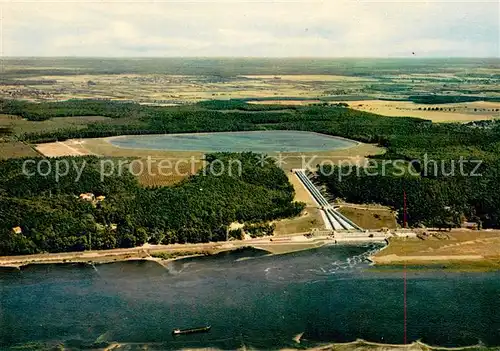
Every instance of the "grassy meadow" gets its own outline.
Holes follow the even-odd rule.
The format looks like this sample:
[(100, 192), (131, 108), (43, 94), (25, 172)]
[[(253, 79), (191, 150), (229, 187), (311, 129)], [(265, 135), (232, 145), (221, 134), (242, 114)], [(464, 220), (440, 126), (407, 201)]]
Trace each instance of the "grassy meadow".
[(0, 81), (0, 96), (35, 101), (64, 100), (72, 98), (86, 99), (91, 98), (134, 101), (149, 104), (164, 105), (192, 103), (203, 100), (235, 98), (338, 101), (385, 99), (407, 100), (409, 96), (426, 94), (478, 96), (484, 98), (500, 98), (498, 59), (325, 59), (190, 58), (136, 59), (55, 58), (3, 58), (3, 77)]
[(5, 159), (11, 158), (34, 157), (40, 156), (40, 154), (35, 151), (33, 147), (23, 142), (12, 140), (0, 140), (0, 160)]
[[(195, 159), (195, 168), (183, 164), (182, 176), (142, 174), (139, 178), (140, 184), (153, 187), (175, 184), (202, 167), (203, 152), (175, 152), (151, 150), (133, 150), (115, 147), (105, 138), (128, 134), (148, 134), (264, 130), (303, 130), (351, 138), (361, 142), (358, 146), (346, 150), (318, 152), (314, 154), (283, 154), (288, 160), (282, 168), (288, 173), (293, 168), (302, 168), (302, 157), (317, 156), (314, 165), (326, 160), (338, 162), (345, 160), (360, 162), (369, 156), (381, 159), (420, 158), (425, 152), (446, 159), (475, 154), (494, 164), (498, 158), (497, 125), (491, 121), (500, 117), (500, 72), (498, 59), (263, 59), (198, 58), (141, 59), (45, 58), (4, 58), (2, 62), (4, 70), (0, 83), (0, 129), (7, 132), (0, 144), (0, 159), (42, 155), (47, 157), (97, 155), (137, 160), (134, 170), (145, 167), (148, 157), (161, 160)], [(306, 207), (299, 217), (281, 220), (276, 221), (276, 232), (280, 234), (307, 231), (321, 226), (323, 220), (315, 207), (295, 183), (296, 200), (306, 202)], [(396, 227), (394, 215), (390, 210), (344, 207), (340, 210), (364, 228)], [(462, 122), (491, 120), (480, 127)], [(460, 122), (442, 125), (433, 122)], [(497, 225), (494, 217), (489, 225)]]

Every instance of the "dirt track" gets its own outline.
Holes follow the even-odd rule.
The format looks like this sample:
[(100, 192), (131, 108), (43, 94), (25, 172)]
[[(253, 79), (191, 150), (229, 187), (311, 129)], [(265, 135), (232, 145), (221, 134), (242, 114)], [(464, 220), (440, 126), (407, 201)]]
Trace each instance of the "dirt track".
[(50, 157), (72, 156), (76, 156), (93, 155), (93, 153), (86, 149), (83, 141), (71, 140), (63, 142), (59, 142), (39, 144), (36, 147), (37, 150), (45, 156)]

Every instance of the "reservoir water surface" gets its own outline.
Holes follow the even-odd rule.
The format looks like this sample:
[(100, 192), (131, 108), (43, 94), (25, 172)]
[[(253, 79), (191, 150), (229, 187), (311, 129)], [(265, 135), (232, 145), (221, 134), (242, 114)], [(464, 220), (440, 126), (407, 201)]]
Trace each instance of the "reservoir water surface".
[[(292, 338), (303, 332), (301, 348), (325, 342), (347, 342), (359, 338), (382, 343), (402, 343), (404, 335), (404, 286), (402, 270), (373, 270), (365, 258), (380, 246), (371, 244), (360, 246), (340, 245), (276, 256), (268, 256), (257, 249), (206, 257), (184, 259), (168, 263), (164, 266), (148, 261), (136, 261), (97, 265), (35, 265), (16, 270), (0, 270), (0, 350), (31, 343), (60, 342), (73, 345), (96, 342), (145, 343), (163, 350), (171, 349), (212, 347), (233, 350), (243, 345), (260, 349), (278, 349), (297, 346)], [(472, 273), (418, 270), (407, 274), (407, 324), (408, 342), (419, 340), (431, 345), (454, 346), (482, 344), (492, 346), (500, 346), (500, 272)], [(172, 337), (171, 329), (209, 325), (213, 328), (209, 333)]]
[(152, 149), (176, 151), (235, 152), (242, 152), (249, 151), (265, 153), (282, 152), (316, 152), (349, 148), (358, 145), (355, 141), (317, 133), (296, 131), (250, 131), (248, 132), (197, 133), (152, 135), (126, 136), (115, 137), (109, 139), (113, 145), (126, 148)]

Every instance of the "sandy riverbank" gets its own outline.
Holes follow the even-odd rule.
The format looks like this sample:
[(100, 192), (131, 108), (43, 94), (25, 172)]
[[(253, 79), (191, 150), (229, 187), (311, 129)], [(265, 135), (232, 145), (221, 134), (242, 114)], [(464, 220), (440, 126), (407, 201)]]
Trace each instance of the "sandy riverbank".
[[(294, 351), (298, 350), (313, 351), (432, 351), (436, 350), (449, 351), (465, 351), (470, 350), (493, 351), (497, 351), (498, 347), (486, 347), (477, 345), (461, 347), (438, 347), (428, 345), (419, 341), (413, 342), (405, 345), (401, 344), (386, 344), (371, 342), (360, 339), (352, 342), (344, 343), (334, 343), (326, 344), (310, 348), (299, 347), (300, 343), (300, 338), (297, 342), (297, 348), (289, 348), (279, 350), (281, 351)], [(115, 342), (104, 348), (99, 351), (112, 351), (132, 350), (145, 350), (143, 349), (159, 350), (162, 344), (119, 343)], [(221, 350), (216, 348), (183, 348), (182, 351), (216, 351)], [(245, 345), (237, 350), (247, 350)], [(253, 350), (260, 350), (255, 348), (250, 348)]]
[(377, 265), (386, 265), (399, 266), (403, 265), (416, 266), (434, 266), (438, 265), (442, 268), (456, 268), (490, 270), (500, 270), (500, 231), (496, 230), (487, 230), (477, 231), (457, 229), (448, 232), (435, 232), (429, 231), (426, 239), (414, 238), (390, 238), (388, 246), (381, 250), (370, 259)]
[(295, 235), (297, 236), (274, 238), (264, 238), (227, 242), (215, 243), (193, 244), (151, 245), (147, 244), (143, 246), (134, 248), (60, 253), (52, 253), (12, 256), (0, 256), (0, 267), (6, 267), (19, 268), (26, 265), (33, 264), (85, 263), (107, 263), (132, 260), (148, 260), (155, 261), (161, 264), (173, 260), (190, 256), (205, 255), (211, 255), (226, 251), (235, 250), (244, 247), (251, 247), (267, 251), (270, 254), (282, 254), (291, 252), (319, 247), (332, 240), (325, 237), (321, 238), (308, 239), (303, 235)]
[[(337, 343), (325, 345), (307, 349), (307, 351), (427, 351), (440, 350), (444, 351), (475, 350), (480, 350), (485, 351), (496, 350), (499, 348), (489, 348), (477, 346), (471, 346), (451, 348), (441, 347), (434, 347), (418, 341), (407, 344), (386, 344), (371, 342), (360, 339), (349, 343)], [(290, 351), (299, 350), (298, 348), (296, 349), (286, 349), (280, 351)]]
[[(271, 254), (283, 254), (320, 247), (324, 245), (375, 242), (385, 243), (385, 236), (368, 237), (369, 235), (346, 236), (333, 238), (326, 236), (307, 238), (304, 234), (289, 236), (270, 237), (228, 242), (195, 244), (149, 245), (134, 248), (62, 253), (52, 253), (17, 256), (0, 256), (0, 267), (6, 267), (19, 268), (26, 265), (35, 264), (82, 263), (107, 263), (131, 260), (149, 260), (163, 264), (172, 260), (193, 256), (204, 255), (211, 255), (226, 251), (236, 250), (245, 247), (251, 247), (265, 251)], [(395, 237), (389, 238), (389, 243), (369, 259), (377, 266), (392, 266), (397, 267), (403, 265), (427, 266), (432, 267), (437, 265), (441, 268), (456, 268), (490, 270), (500, 270), (500, 231), (470, 231), (456, 230), (448, 233), (445, 239), (430, 238), (426, 241), (417, 238)]]

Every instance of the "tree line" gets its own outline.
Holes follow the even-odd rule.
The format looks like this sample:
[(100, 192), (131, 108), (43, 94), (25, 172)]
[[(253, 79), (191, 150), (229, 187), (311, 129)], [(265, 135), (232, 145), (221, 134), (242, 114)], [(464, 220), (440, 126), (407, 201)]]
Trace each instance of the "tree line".
[[(384, 172), (380, 169), (371, 169), (369, 173), (357, 166), (349, 171), (345, 168), (327, 165), (317, 169), (316, 180), (319, 184), (325, 185), (329, 193), (348, 202), (361, 203), (373, 203), (387, 205), (397, 211), (399, 224), (403, 224), (405, 203), (406, 198), (407, 225), (414, 227), (424, 226), (428, 227), (451, 228), (460, 226), (462, 222), (466, 220), (476, 222), (481, 228), (500, 228), (500, 199), (497, 195), (500, 190), (500, 160), (478, 164), (478, 169), (473, 170), (471, 166), (464, 166), (464, 174), (452, 174), (449, 164), (443, 176), (440, 169), (437, 174), (421, 167), (419, 172), (414, 168), (406, 168), (406, 172), (402, 173), (389, 168)], [(412, 167), (410, 163), (405, 166)]]
[[(499, 187), (498, 166), (500, 159), (500, 123), (479, 124), (437, 123), (422, 119), (385, 117), (343, 107), (321, 106), (298, 106), (294, 109), (280, 110), (276, 107), (248, 104), (243, 100), (215, 101), (180, 107), (155, 107), (123, 102), (71, 100), (67, 102), (34, 104), (26, 102), (12, 102), (3, 106), (12, 111), (3, 113), (22, 114), (28, 118), (58, 118), (54, 116), (75, 116), (82, 113), (112, 117), (111, 121), (94, 123), (81, 130), (61, 130), (54, 132), (21, 135), (21, 139), (30, 142), (52, 141), (73, 138), (98, 137), (125, 134), (139, 134), (267, 130), (295, 130), (310, 131), (339, 136), (369, 143), (375, 143), (386, 148), (386, 154), (375, 156), (376, 160), (402, 160), (409, 163), (418, 174), (405, 177), (395, 175), (371, 177), (344, 177), (342, 185), (332, 177), (320, 177), (334, 195), (356, 202), (376, 202), (388, 205), (402, 211), (402, 191), (407, 187), (411, 225), (432, 225), (447, 222), (453, 217), (453, 225), (457, 225), (460, 217), (481, 221), (486, 227), (500, 227), (498, 216), (499, 203), (494, 194)], [(482, 160), (481, 177), (448, 176), (439, 171), (437, 175), (424, 163), (425, 158), (438, 162), (448, 163), (462, 159), (467, 161)], [(467, 163), (465, 167), (472, 167), (473, 163)], [(432, 202), (429, 193), (437, 200)]]
[[(95, 157), (76, 157), (67, 159), (80, 167), (85, 163), (82, 174), (76, 183), (76, 170), (71, 170), (66, 176), (56, 179), (54, 174), (25, 176), (22, 170), (23, 159), (11, 159), (0, 162), (0, 255), (29, 254), (44, 252), (57, 252), (137, 246), (148, 242), (154, 244), (191, 243), (225, 240), (228, 234), (229, 225), (234, 222), (246, 223), (252, 228), (259, 228), (260, 224), (277, 219), (296, 216), (303, 210), (305, 204), (293, 202), (294, 190), (283, 171), (267, 158), (263, 164), (260, 156), (253, 153), (234, 154), (219, 153), (206, 156), (208, 164), (214, 163), (218, 166), (210, 167), (210, 171), (202, 171), (171, 187), (145, 188), (139, 185), (135, 177), (127, 173), (113, 175), (100, 181), (99, 165), (100, 159)], [(242, 163), (242, 174), (221, 174), (217, 168), (227, 166), (236, 160)], [(80, 193), (92, 193), (97, 196), (105, 196), (104, 200), (96, 203), (79, 198)], [(49, 160), (54, 168), (58, 158)], [(255, 235), (260, 232), (255, 229)]]

